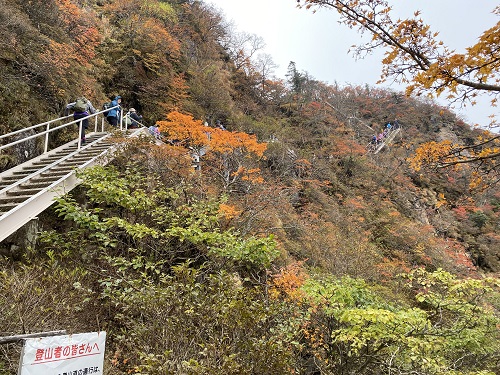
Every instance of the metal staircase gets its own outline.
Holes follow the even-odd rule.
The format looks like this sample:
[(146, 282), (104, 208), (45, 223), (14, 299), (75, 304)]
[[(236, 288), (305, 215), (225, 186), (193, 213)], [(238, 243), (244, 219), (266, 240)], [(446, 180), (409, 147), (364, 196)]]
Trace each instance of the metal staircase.
[(390, 145), (396, 136), (398, 134), (401, 132), (401, 128), (399, 126), (399, 128), (392, 130), (382, 142), (376, 149), (373, 154), (377, 154), (381, 149), (387, 145)]
[(398, 127), (398, 128), (391, 130), (381, 142), (376, 144), (370, 143), (366, 146), (368, 153), (378, 154), (385, 146), (389, 146), (394, 140), (397, 135), (401, 133), (401, 127)]
[[(48, 134), (54, 130), (77, 123), (77, 121), (71, 121), (64, 125), (60, 125), (50, 130), (48, 123), (41, 124), (26, 129), (31, 130), (41, 125), (47, 126), (47, 130), (25, 138), (20, 141), (46, 135), (45, 151), (42, 155), (16, 166), (0, 174), (0, 242), (16, 231), (54, 203), (54, 199), (67, 193), (79, 184), (75, 171), (97, 164), (107, 164), (113, 157), (113, 153), (119, 145), (111, 140), (111, 133), (104, 131), (104, 121), (101, 117), (101, 131), (97, 132), (98, 124), (98, 117), (102, 112), (89, 116), (89, 118), (95, 117), (95, 132), (87, 134), (86, 143), (82, 145), (80, 139), (75, 140), (50, 151), (47, 150)], [(125, 137), (132, 137), (150, 133), (145, 128), (129, 130), (121, 128)], [(6, 148), (21, 143), (17, 140), (6, 145), (0, 146), (0, 151)], [(20, 131), (0, 136), (0, 138), (6, 138)], [(61, 121), (62, 118), (52, 121)]]

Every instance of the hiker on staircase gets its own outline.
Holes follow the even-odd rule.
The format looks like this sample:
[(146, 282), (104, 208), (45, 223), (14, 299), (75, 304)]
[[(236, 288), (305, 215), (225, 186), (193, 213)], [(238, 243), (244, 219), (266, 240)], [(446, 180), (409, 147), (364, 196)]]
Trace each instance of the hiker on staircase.
[[(114, 127), (117, 127), (119, 120), (121, 112), (121, 107), (117, 107), (119, 108), (114, 108), (109, 110), (106, 115), (106, 120), (107, 118), (108, 123)], [(112, 101), (110, 105), (110, 107), (115, 107), (120, 105), (122, 100), (121, 96), (117, 95)]]
[(97, 112), (91, 102), (87, 98), (83, 97), (79, 97), (75, 102), (69, 103), (66, 107), (66, 115), (69, 111), (73, 111), (73, 119), (78, 120), (82, 119), (81, 122), (82, 123), (80, 136), (81, 140), (81, 144), (85, 144), (86, 142), (85, 132), (88, 127), (88, 116)]
[(129, 122), (126, 123), (129, 128), (138, 128), (143, 119), (143, 117), (142, 115), (138, 115), (135, 109), (134, 108), (130, 108), (128, 113), (126, 115), (127, 119), (128, 117)]
[(382, 132), (378, 134), (377, 139), (377, 144), (381, 144), (383, 141), (384, 137), (384, 133)]

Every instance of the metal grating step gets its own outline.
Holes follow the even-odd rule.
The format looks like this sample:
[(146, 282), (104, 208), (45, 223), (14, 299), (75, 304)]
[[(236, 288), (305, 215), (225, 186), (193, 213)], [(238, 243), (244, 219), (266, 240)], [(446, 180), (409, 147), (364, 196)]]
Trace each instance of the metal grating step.
[(0, 207), (2, 204), (13, 203), (19, 203), (24, 201), (28, 199), (31, 195), (26, 195), (24, 196), (16, 196), (4, 197), (0, 198)]
[(35, 194), (42, 190), (42, 188), (40, 187), (38, 188), (24, 188), (17, 190), (9, 191), (8, 190), (7, 195), (18, 196), (30, 196)]

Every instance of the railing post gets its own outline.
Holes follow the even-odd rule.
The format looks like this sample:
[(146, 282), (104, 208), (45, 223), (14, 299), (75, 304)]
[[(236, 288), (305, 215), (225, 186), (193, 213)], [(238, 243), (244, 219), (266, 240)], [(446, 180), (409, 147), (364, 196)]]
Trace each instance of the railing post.
[(83, 119), (79, 121), (79, 125), (78, 142), (78, 149), (82, 148), (81, 147), (82, 139), (81, 134), (82, 136), (83, 123)]
[(95, 127), (94, 132), (97, 132), (98, 124), (98, 117), (96, 114), (95, 119)]
[(45, 153), (49, 152), (48, 151), (49, 132), (50, 128), (50, 123), (47, 124), (45, 139), (44, 152)]

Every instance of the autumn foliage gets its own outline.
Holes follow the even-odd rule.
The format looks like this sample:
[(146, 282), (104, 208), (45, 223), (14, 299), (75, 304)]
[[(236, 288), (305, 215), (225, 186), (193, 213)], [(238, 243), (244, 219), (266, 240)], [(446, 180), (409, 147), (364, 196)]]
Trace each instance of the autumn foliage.
[[(0, 7), (0, 40), (4, 41), (0, 62), (0, 128), (5, 134), (21, 126), (56, 117), (70, 99), (84, 92), (98, 108), (111, 95), (121, 94), (124, 108), (137, 108), (147, 126), (158, 123), (163, 144), (140, 130), (141, 136), (124, 139), (115, 128), (113, 140), (120, 143), (108, 164), (76, 172), (82, 183), (38, 217), (36, 243), (26, 243), (24, 234), (0, 244), (0, 331), (9, 334), (66, 329), (71, 332), (107, 330), (105, 374), (339, 374), (492, 375), (498, 366), (498, 286), (500, 202), (498, 187), (498, 139), (492, 134), (475, 130), (451, 112), (432, 101), (387, 89), (322, 83), (292, 62), (285, 79), (274, 77), (271, 58), (259, 55), (262, 41), (258, 36), (235, 32), (216, 8), (202, 1), (115, 0), (109, 1), (38, 0), (25, 2), (5, 0)], [(491, 80), (496, 73), (487, 67), (474, 71), (471, 65), (496, 64), (487, 51), (496, 44), (486, 37), (464, 55), (455, 55), (441, 46), (430, 29), (420, 19), (392, 22), (387, 1), (317, 1), (300, 1), (302, 5), (336, 7), (349, 28), (381, 27), (366, 49), (375, 48), (388, 37), (382, 79), (405, 73), (412, 93), (438, 92), (443, 84), (458, 97), (464, 93), (457, 78)], [(402, 132), (375, 155), (366, 147), (373, 134), (397, 118)], [(21, 345), (9, 344), (0, 351), (0, 375), (16, 372)], [(29, 148), (0, 154), (0, 165), (6, 169), (22, 161)], [(418, 48), (414, 57), (396, 47)], [(228, 130), (212, 126), (219, 118)], [(52, 149), (63, 143), (56, 139)]]

